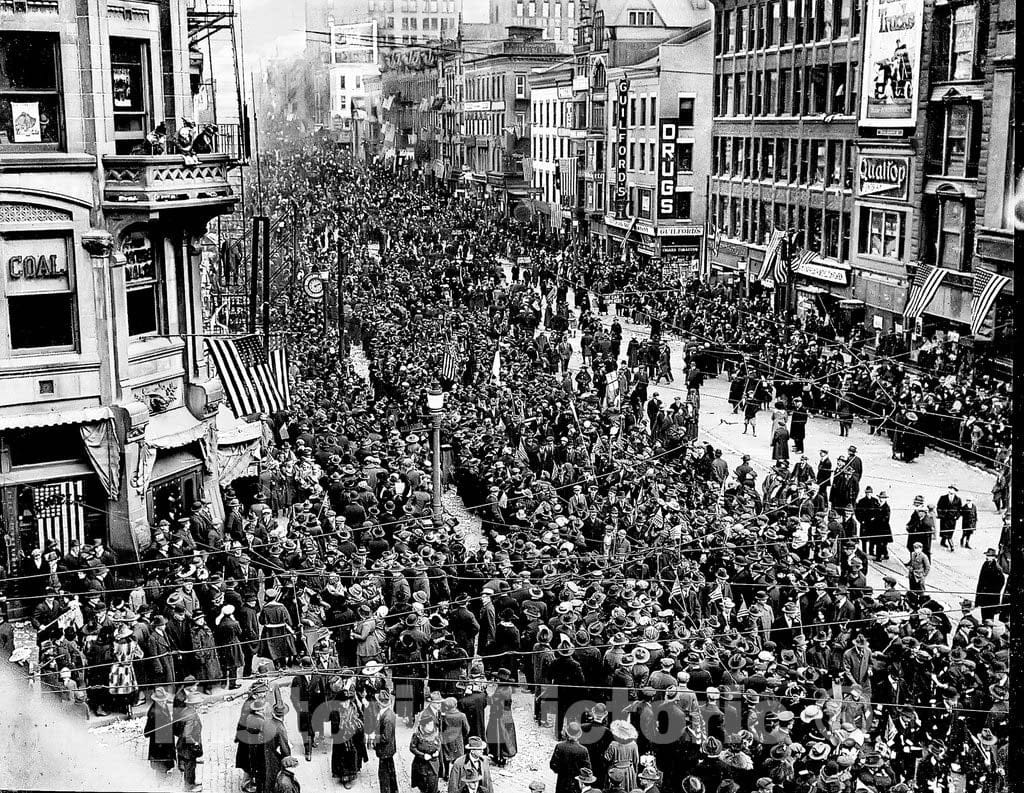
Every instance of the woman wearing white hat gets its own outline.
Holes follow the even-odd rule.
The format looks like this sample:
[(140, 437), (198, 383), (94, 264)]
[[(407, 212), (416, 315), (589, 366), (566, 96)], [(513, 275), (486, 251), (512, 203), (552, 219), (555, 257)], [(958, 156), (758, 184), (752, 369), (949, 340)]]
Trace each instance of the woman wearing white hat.
[(229, 690), (238, 689), (240, 685), (236, 678), (239, 669), (244, 666), (244, 655), (241, 643), (241, 626), (234, 616), (235, 606), (231, 604), (226, 604), (221, 607), (219, 615), (215, 618), (214, 636), (219, 655), (221, 668), (225, 683)]

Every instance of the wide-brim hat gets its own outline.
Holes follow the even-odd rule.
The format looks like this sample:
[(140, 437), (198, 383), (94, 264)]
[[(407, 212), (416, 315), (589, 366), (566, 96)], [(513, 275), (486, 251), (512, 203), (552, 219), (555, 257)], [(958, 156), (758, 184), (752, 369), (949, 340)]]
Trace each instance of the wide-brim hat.
[(609, 731), (615, 739), (623, 742), (635, 740), (638, 735), (637, 731), (633, 725), (624, 720), (615, 720), (610, 724)]

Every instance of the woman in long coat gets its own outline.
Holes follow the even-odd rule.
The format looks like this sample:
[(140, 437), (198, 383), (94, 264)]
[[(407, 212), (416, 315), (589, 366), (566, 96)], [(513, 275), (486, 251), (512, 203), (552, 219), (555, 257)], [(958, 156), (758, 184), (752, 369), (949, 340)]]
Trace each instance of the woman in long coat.
[(238, 670), (244, 668), (244, 656), (241, 643), (241, 626), (234, 616), (235, 607), (229, 603), (222, 607), (219, 615), (215, 620), (214, 636), (222, 671), (229, 689), (235, 689), (240, 687), (236, 680)]
[(274, 662), (276, 668), (281, 668), (295, 655), (294, 630), (293, 621), (287, 608), (277, 601), (280, 594), (276, 588), (266, 590), (267, 601), (260, 614), (260, 621), (262, 628), (262, 639), (260, 643), (260, 654)]
[(132, 704), (138, 692), (138, 684), (134, 667), (134, 662), (142, 660), (145, 655), (135, 640), (131, 628), (122, 624), (117, 630), (113, 644), (113, 663), (110, 668), (108, 681), (111, 707), (132, 717)]
[(608, 762), (609, 776), (612, 769), (618, 769), (622, 776), (622, 789), (630, 791), (637, 786), (638, 776), (637, 771), (639, 763), (639, 752), (636, 740), (638, 734), (636, 728), (628, 722), (623, 720), (617, 720), (612, 722), (609, 729), (613, 740), (605, 751), (604, 758)]
[(332, 686), (333, 695), (338, 698), (331, 703), (330, 714), (332, 737), (331, 770), (346, 789), (350, 789), (364, 762), (368, 761), (363, 723), (358, 712), (353, 689), (345, 686), (339, 678)]
[(512, 708), (512, 673), (505, 668), (498, 670), (498, 684), (489, 698), (489, 714), (486, 733), (489, 755), (500, 768), (517, 754), (517, 737)]
[(175, 767), (176, 761), (175, 738), (173, 731), (174, 719), (171, 703), (171, 699), (163, 687), (156, 687), (152, 693), (152, 702), (147, 712), (144, 730), (144, 734), (148, 736), (149, 742), (148, 759), (154, 769), (169, 772)]
[(410, 743), (410, 751), (413, 756), (410, 781), (412, 786), (419, 789), (423, 793), (437, 793), (439, 776), (441, 749), (441, 742), (434, 719), (429, 717), (419, 719)]
[(192, 647), (193, 673), (203, 693), (209, 694), (215, 683), (222, 679), (222, 673), (215, 640), (212, 632), (206, 624), (205, 615), (201, 612), (195, 612), (192, 617), (193, 623), (191, 631), (192, 641)]
[(789, 444), (790, 436), (787, 428), (783, 422), (782, 424), (775, 427), (772, 437), (772, 459), (777, 461), (780, 460), (789, 462)]

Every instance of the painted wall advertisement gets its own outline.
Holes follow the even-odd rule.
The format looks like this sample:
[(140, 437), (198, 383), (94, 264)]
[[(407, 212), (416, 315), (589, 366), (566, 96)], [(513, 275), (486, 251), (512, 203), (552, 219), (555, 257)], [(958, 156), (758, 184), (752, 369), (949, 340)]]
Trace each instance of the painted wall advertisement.
[(880, 128), (906, 128), (916, 126), (924, 7), (924, 0), (868, 0), (865, 21), (866, 38), (859, 124), (863, 127)]

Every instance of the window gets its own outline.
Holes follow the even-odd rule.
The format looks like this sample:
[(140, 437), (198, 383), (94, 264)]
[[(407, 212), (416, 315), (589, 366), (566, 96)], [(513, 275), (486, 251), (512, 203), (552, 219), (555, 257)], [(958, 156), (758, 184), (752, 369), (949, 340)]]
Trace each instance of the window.
[(133, 337), (148, 334), (160, 333), (163, 329), (163, 301), (162, 286), (160, 282), (160, 270), (153, 244), (148, 232), (142, 230), (128, 233), (121, 249), (126, 258), (125, 275), (128, 327), (129, 336)]
[(841, 213), (837, 211), (830, 210), (826, 210), (824, 216), (824, 248), (823, 252), (824, 256), (834, 259), (840, 259), (840, 251), (841, 229), (840, 223)]
[(647, 97), (641, 97), (640, 99), (639, 110), (640, 124), (643, 125), (647, 123)]
[(630, 99), (630, 126), (635, 127), (637, 123), (637, 99), (634, 97)]
[(678, 122), (679, 126), (688, 127), (694, 126), (694, 120), (695, 98), (684, 98), (680, 97), (678, 104)]
[(967, 4), (956, 7), (950, 27), (949, 63), (948, 76), (949, 80), (969, 80), (974, 77), (975, 67), (976, 32), (977, 10), (975, 4)]
[(150, 70), (148, 66), (148, 47), (143, 40), (111, 38), (111, 76), (114, 100), (114, 135), (118, 154), (129, 154), (143, 139), (152, 126), (150, 119)]
[(6, 290), (11, 349), (15, 351), (61, 350), (72, 351), (77, 343), (77, 310), (72, 271), (71, 243), (69, 236), (55, 236), (51, 233), (10, 233), (0, 238), (0, 245), (7, 263)]
[(971, 271), (971, 250), (966, 243), (968, 236), (968, 227), (965, 203), (957, 198), (940, 199), (940, 208), (938, 260), (940, 266), (958, 271)]
[(653, 10), (630, 10), (627, 17), (629, 26), (638, 27), (653, 27), (655, 24), (655, 15)]
[(693, 168), (693, 142), (681, 142), (676, 144), (676, 167), (678, 172), (692, 172)]
[(649, 102), (650, 120), (649, 122), (651, 126), (657, 126), (658, 122), (657, 113), (657, 97), (651, 96)]
[(13, 32), (0, 34), (0, 149), (59, 150), (64, 144), (62, 109), (61, 78), (58, 36), (49, 34)]
[(675, 195), (675, 218), (683, 220), (687, 220), (691, 219), (692, 211), (692, 192), (677, 192)]
[(524, 4), (525, 6), (524, 0), (517, 0), (516, 5), (516, 17), (524, 17)]
[(971, 123), (971, 106), (963, 102), (950, 105), (946, 110), (943, 162), (943, 174), (961, 176), (967, 174), (969, 134)]
[(846, 88), (847, 70), (845, 64), (841, 64), (832, 66), (831, 73), (831, 99), (828, 109), (830, 113), (842, 114), (846, 112)]
[(527, 91), (526, 76), (518, 73), (515, 77), (515, 98), (520, 99), (525, 99), (527, 95)]
[(870, 208), (862, 208), (861, 213), (860, 252), (879, 257), (896, 260), (903, 258), (903, 238), (902, 229), (903, 213)]

